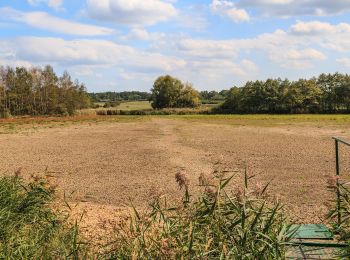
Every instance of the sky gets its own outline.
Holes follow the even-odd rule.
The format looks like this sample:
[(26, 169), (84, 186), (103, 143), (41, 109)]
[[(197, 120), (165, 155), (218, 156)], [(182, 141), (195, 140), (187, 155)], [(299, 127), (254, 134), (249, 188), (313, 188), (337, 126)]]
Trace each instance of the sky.
[(350, 0), (172, 0), (0, 0), (0, 66), (22, 66), (26, 67), (52, 65), (57, 73), (61, 74), (66, 70), (75, 78), (84, 83), (90, 92), (140, 90), (149, 91), (158, 76), (168, 74), (176, 77), (185, 82), (191, 82), (197, 90), (220, 90), (242, 85), (249, 80), (261, 80), (278, 77), (291, 79), (308, 78), (323, 73), (341, 72), (346, 74), (350, 69)]

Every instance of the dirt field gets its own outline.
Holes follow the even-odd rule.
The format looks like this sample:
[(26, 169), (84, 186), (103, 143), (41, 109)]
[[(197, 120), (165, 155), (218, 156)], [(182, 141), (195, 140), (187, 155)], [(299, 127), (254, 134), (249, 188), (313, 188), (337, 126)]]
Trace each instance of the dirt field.
[[(211, 174), (214, 163), (220, 159), (223, 167), (236, 172), (235, 182), (239, 183), (246, 168), (249, 175), (257, 175), (252, 181), (252, 185), (257, 182), (265, 183), (272, 181), (269, 189), (271, 196), (277, 196), (284, 204), (292, 219), (298, 222), (314, 223), (322, 222), (327, 211), (326, 205), (333, 196), (327, 189), (327, 177), (334, 174), (334, 146), (331, 136), (350, 137), (350, 124), (346, 122), (335, 123), (331, 120), (323, 122), (285, 119), (267, 123), (269, 120), (246, 120), (203, 117), (148, 117), (143, 120), (72, 124), (47, 127), (36, 127), (34, 131), (16, 131), (0, 135), (0, 166), (3, 174), (11, 174), (21, 166), (24, 175), (46, 171), (57, 184), (61, 195), (65, 193), (69, 201), (78, 204), (77, 208), (87, 210), (86, 217), (94, 225), (104, 218), (112, 218), (132, 202), (139, 207), (145, 206), (152, 195), (159, 192), (167, 194), (173, 199), (180, 198), (180, 193), (174, 180), (175, 173), (184, 169), (189, 176), (193, 189), (197, 191), (198, 176), (202, 173)], [(347, 172), (350, 160), (345, 160), (349, 153), (342, 149), (343, 173)]]

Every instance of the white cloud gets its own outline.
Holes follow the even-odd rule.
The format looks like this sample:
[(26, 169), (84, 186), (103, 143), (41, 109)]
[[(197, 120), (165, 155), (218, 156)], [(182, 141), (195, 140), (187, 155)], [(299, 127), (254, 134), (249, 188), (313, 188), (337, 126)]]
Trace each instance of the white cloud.
[(246, 71), (251, 73), (252, 72), (256, 72), (258, 69), (257, 65), (252, 61), (250, 60), (244, 59), (241, 61), (241, 65)]
[(319, 34), (333, 33), (350, 32), (350, 26), (349, 24), (341, 23), (335, 26), (328, 23), (317, 21), (306, 22), (298, 21), (298, 22), (290, 28), (293, 33), (300, 34), (314, 35)]
[(197, 31), (204, 31), (207, 26), (208, 26), (208, 22), (204, 14), (199, 11), (198, 9), (193, 9), (195, 10), (190, 10), (185, 12), (181, 10), (174, 20), (175, 20), (176, 24), (180, 26), (181, 27), (193, 29)]
[(290, 50), (285, 53), (285, 58), (289, 60), (321, 60), (326, 58), (326, 56), (322, 53), (312, 48), (307, 48), (309, 49), (297, 50)]
[(345, 58), (339, 58), (335, 60), (340, 64), (345, 67), (350, 67), (350, 58), (347, 58), (343, 57)]
[(213, 13), (223, 16), (226, 16), (236, 23), (245, 22), (250, 20), (250, 17), (246, 10), (242, 9), (238, 9), (233, 2), (224, 0), (213, 0), (210, 6), (211, 9)]
[[(123, 40), (136, 39), (150, 41), (151, 49), (145, 46), (136, 48), (106, 40), (79, 39), (69, 40), (59, 38), (23, 37), (5, 40), (0, 40), (0, 64), (26, 64), (43, 65), (48, 63), (61, 68), (66, 68), (82, 77), (93, 78), (99, 77), (93, 73), (113, 74), (113, 80), (127, 81), (136, 84), (148, 84), (157, 76), (163, 73), (168, 73), (193, 82), (200, 89), (211, 86), (230, 87), (234, 81), (244, 81), (260, 76), (261, 72), (273, 66), (279, 67), (286, 72), (285, 76), (293, 75), (291, 70), (295, 70), (295, 75), (304, 75), (308, 72), (313, 73), (323, 64), (328, 63), (333, 65), (337, 62), (345, 68), (349, 68), (350, 62), (347, 53), (350, 48), (350, 24), (346, 23), (333, 24), (316, 21), (306, 22), (298, 21), (288, 29), (266, 33), (250, 38), (242, 39), (236, 38), (225, 40), (214, 40), (191, 38), (183, 34), (174, 35), (154, 33), (139, 27), (132, 27), (129, 34)], [(331, 60), (333, 52), (344, 52), (340, 59)], [(108, 80), (104, 79), (104, 84), (108, 85)], [(276, 69), (276, 75), (282, 72)]]
[(31, 5), (37, 5), (41, 3), (45, 3), (46, 4), (50, 7), (56, 10), (63, 10), (62, 6), (63, 4), (63, 0), (27, 0), (27, 2)]
[[(167, 50), (171, 49), (176, 56), (183, 57), (191, 64), (195, 62), (201, 63), (209, 68), (214, 59), (216, 66), (223, 70), (229, 67), (228, 64), (234, 64), (244, 71), (254, 70), (254, 66), (245, 60), (252, 60), (257, 53), (261, 54), (268, 58), (271, 62), (283, 68), (302, 69), (309, 69), (317, 66), (319, 62), (328, 59), (326, 53), (331, 50), (341, 52), (350, 50), (350, 24), (345, 23), (335, 24), (322, 23), (318, 21), (306, 22), (300, 21), (291, 26), (289, 30), (277, 30), (274, 32), (261, 34), (254, 38), (240, 39), (218, 40), (197, 39), (186, 37), (173, 38), (167, 41), (157, 41), (155, 48), (162, 50)], [(245, 73), (238, 73), (242, 75)]]
[(282, 66), (280, 67), (295, 69), (308, 69), (313, 67), (313, 61), (323, 60), (327, 57), (321, 52), (312, 48), (306, 48), (308, 49), (294, 50), (296, 49), (289, 50), (285, 52), (279, 52), (277, 56), (272, 57), (270, 57)]
[(156, 41), (167, 36), (163, 33), (151, 33), (146, 30), (147, 29), (139, 28), (132, 28), (128, 34), (124, 36), (123, 35), (120, 39), (125, 41), (132, 40), (151, 41)]
[(219, 59), (232, 59), (237, 56), (237, 50), (235, 45), (231, 45), (228, 41), (208, 40), (203, 40), (184, 38), (186, 39), (181, 39), (176, 43), (176, 49), (184, 55), (189, 56), (193, 58), (206, 59), (212, 59), (210, 58)]
[(312, 16), (316, 16), (335, 15), (345, 13), (350, 11), (350, 1), (344, 0), (241, 0), (236, 3), (236, 7), (243, 8), (254, 8), (260, 13), (267, 16), (289, 17), (294, 16), (299, 16), (297, 17), (308, 15)]
[(43, 12), (23, 12), (10, 8), (0, 8), (0, 13), (1, 19), (5, 19), (23, 23), (35, 28), (66, 34), (84, 36), (95, 36), (108, 35), (113, 33), (113, 30), (108, 28), (97, 26), (85, 24), (74, 22), (56, 17), (52, 16), (47, 13)]
[(157, 0), (146, 0), (148, 1), (140, 0), (87, 0), (87, 6), (85, 13), (91, 18), (104, 21), (113, 22), (120, 24), (139, 26), (151, 25), (155, 24), (159, 22), (167, 21), (170, 17), (175, 16), (178, 12), (174, 6), (170, 3), (165, 1)]
[(333, 30), (333, 26), (328, 23), (327, 23), (316, 21), (306, 23), (301, 21), (299, 21), (299, 22), (292, 26), (291, 29), (292, 32), (298, 34), (317, 34), (321, 33), (322, 34), (326, 32), (329, 32)]
[(123, 67), (130, 71), (151, 72), (163, 72), (172, 71), (184, 67), (187, 63), (182, 59), (170, 56), (166, 56), (158, 53), (143, 52), (125, 45), (121, 45), (105, 40), (90, 40), (86, 39), (70, 40), (66, 40), (58, 38), (26, 37), (19, 38), (0, 42), (0, 57), (4, 56), (3, 52), (10, 53), (5, 60), (9, 61), (16, 60), (20, 60), (27, 61), (34, 64), (40, 64), (42, 65), (47, 63), (59, 65), (64, 67), (71, 66), (90, 66)]

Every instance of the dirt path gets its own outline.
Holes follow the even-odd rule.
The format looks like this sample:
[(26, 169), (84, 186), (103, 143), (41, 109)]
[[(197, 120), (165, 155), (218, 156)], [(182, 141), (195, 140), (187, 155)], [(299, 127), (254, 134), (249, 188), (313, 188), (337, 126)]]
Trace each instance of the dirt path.
[(208, 153), (199, 147), (195, 148), (188, 145), (182, 141), (180, 129), (187, 125), (182, 122), (168, 119), (153, 119), (152, 121), (154, 125), (161, 133), (159, 137), (155, 140), (154, 145), (161, 153), (165, 155), (167, 162), (177, 171), (184, 171), (190, 180), (192, 189), (196, 189), (196, 184), (198, 184), (198, 179), (201, 173), (208, 175), (212, 173), (213, 169), (213, 165), (209, 159), (208, 161)]

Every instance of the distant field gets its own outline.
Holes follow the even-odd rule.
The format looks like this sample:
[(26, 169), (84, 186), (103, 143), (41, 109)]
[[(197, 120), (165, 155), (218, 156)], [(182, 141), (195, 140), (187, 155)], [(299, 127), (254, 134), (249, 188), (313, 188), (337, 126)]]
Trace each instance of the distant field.
[(146, 101), (132, 101), (130, 102), (124, 102), (119, 105), (116, 109), (125, 110), (141, 110), (152, 109), (150, 102)]
[(170, 117), (179, 119), (184, 120), (196, 122), (205, 122), (215, 124), (243, 125), (275, 126), (284, 125), (302, 125), (325, 126), (329, 126), (333, 125), (340, 126), (340, 125), (349, 126), (350, 124), (350, 115), (346, 114), (306, 114), (284, 115), (270, 115), (266, 114), (252, 115), (239, 115), (233, 114), (235, 115), (174, 115)]
[[(122, 102), (119, 106), (112, 108), (103, 108), (104, 103), (102, 102), (94, 103), (101, 106), (102, 107), (97, 109), (99, 110), (111, 109), (124, 110), (147, 110), (152, 109), (151, 103), (148, 101), (129, 101), (131, 102), (126, 101), (124, 102)], [(204, 104), (199, 108), (212, 108), (217, 106), (221, 103), (216, 103), (218, 104)], [(82, 110), (88, 113), (90, 113), (94, 111), (94, 109), (85, 109), (87, 110)]]

